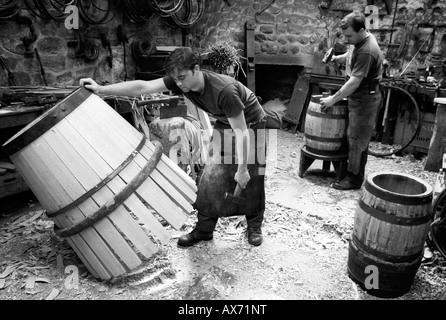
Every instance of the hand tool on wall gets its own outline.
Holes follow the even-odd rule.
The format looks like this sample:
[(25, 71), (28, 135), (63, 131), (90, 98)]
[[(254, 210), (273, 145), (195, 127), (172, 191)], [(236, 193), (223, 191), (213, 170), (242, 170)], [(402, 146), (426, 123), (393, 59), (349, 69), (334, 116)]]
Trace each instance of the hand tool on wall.
[(41, 61), (39, 53), (37, 48), (35, 48), (34, 51), (36, 55), (37, 59), (39, 63), (40, 68), (40, 72), (42, 76), (45, 86), (48, 86), (45, 76), (45, 71)]
[[(392, 8), (392, 0), (384, 0), (385, 4), (385, 6), (387, 14), (390, 14), (392, 9), (391, 6)], [(375, 1), (373, 0), (367, 0), (367, 5), (375, 5)]]
[(10, 70), (7, 65), (3, 57), (0, 56), (0, 65), (7, 71), (8, 77), (8, 85), (11, 86), (15, 86), (18, 84), (16, 84), (14, 75)]
[(407, 69), (417, 56), (420, 51), (424, 46), (427, 41), (428, 40), (432, 37), (427, 37), (423, 43), (418, 49), (418, 50), (415, 54), (411, 60), (405, 67), (400, 74), (399, 77), (401, 77)]
[(233, 193), (234, 194), (228, 193), (230, 192), (225, 192), (225, 200), (231, 201), (233, 203), (243, 205), (246, 203), (246, 199), (240, 196), (242, 190), (238, 183), (237, 184)]
[(109, 67), (112, 68), (113, 64), (112, 65), (113, 58), (113, 54), (111, 48), (111, 46), (109, 41), (106, 37), (105, 33), (101, 33), (100, 38), (101, 36), (101, 41), (102, 45), (104, 48), (108, 48), (109, 52), (109, 54), (106, 58), (108, 62)]
[(25, 106), (31, 105), (35, 106), (37, 105), (39, 106), (48, 104), (55, 103), (58, 101), (55, 95), (36, 95), (32, 96), (28, 96), (24, 97), (22, 101), (24, 102)]
[(16, 15), (15, 18), (17, 24), (26, 24), (29, 28), (30, 32), (30, 36), (24, 37), (21, 38), (25, 47), (25, 54), (24, 52), (25, 57), (32, 57), (34, 52), (31, 48), (31, 43), (33, 43), (37, 38), (32, 22), (30, 18), (25, 16)]
[[(392, 20), (392, 24), (390, 33), (389, 46), (386, 55), (386, 59), (393, 60), (390, 54), (391, 54), (392, 50), (392, 45), (391, 47), (393, 35), (395, 23), (396, 18), (396, 14), (398, 5), (398, 0), (396, 0), (393, 17)], [(388, 6), (387, 1), (386, 3), (386, 9)], [(389, 13), (389, 10), (388, 11)]]
[[(124, 25), (122, 24), (117, 27), (117, 38), (120, 43), (122, 43), (123, 47), (123, 54), (124, 74), (124, 81), (128, 80), (127, 79), (127, 75), (126, 58), (126, 44), (130, 42), (129, 41), (125, 33)], [(125, 16), (125, 14), (123, 17), (123, 21)]]

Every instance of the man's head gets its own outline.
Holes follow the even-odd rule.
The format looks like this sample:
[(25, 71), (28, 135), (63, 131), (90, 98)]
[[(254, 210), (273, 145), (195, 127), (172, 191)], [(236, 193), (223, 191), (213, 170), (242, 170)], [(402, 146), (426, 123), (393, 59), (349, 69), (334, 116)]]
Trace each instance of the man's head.
[(345, 38), (346, 43), (355, 45), (363, 40), (366, 34), (365, 31), (366, 30), (365, 23), (365, 16), (361, 13), (358, 10), (349, 14), (342, 19), (340, 27)]
[(200, 75), (199, 58), (198, 54), (194, 52), (191, 48), (186, 47), (182, 47), (176, 49), (170, 54), (165, 63), (166, 74), (172, 77), (175, 81), (177, 85), (182, 91), (187, 92), (187, 91), (197, 89), (197, 86), (200, 80)]

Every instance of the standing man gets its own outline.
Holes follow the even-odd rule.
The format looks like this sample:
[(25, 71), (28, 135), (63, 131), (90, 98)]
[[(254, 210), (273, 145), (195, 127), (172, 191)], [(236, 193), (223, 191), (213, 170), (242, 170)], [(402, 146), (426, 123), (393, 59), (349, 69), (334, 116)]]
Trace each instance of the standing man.
[(376, 39), (365, 27), (365, 16), (359, 12), (353, 12), (342, 18), (341, 27), (346, 43), (354, 46), (347, 53), (332, 57), (332, 61), (339, 63), (346, 63), (346, 73), (347, 81), (334, 95), (320, 99), (321, 110), (325, 111), (343, 98), (348, 98), (348, 108), (349, 114), (347, 131), (348, 149), (348, 164), (346, 177), (333, 183), (332, 187), (340, 190), (359, 189), (364, 181), (365, 169), (368, 153), (368, 149), (376, 119), (377, 112), (381, 102), (381, 92), (379, 86), (383, 71), (383, 56)]
[[(194, 207), (198, 212), (196, 227), (189, 233), (178, 238), (178, 245), (187, 247), (203, 240), (207, 241), (213, 239), (213, 232), (220, 216), (246, 215), (248, 243), (257, 247), (263, 240), (261, 229), (265, 207), (265, 199), (264, 180), (266, 144), (265, 135), (266, 114), (254, 94), (246, 87), (232, 77), (199, 68), (200, 56), (189, 48), (184, 47), (175, 49), (168, 58), (165, 65), (166, 77), (148, 81), (136, 80), (101, 86), (91, 79), (81, 79), (80, 84), (97, 94), (137, 96), (171, 90), (183, 94), (199, 108), (212, 115), (216, 120), (210, 151), (214, 153), (205, 165), (198, 184), (197, 197)], [(226, 192), (232, 194), (237, 184), (242, 190), (240, 196), (247, 200), (243, 204), (230, 197), (225, 197)]]

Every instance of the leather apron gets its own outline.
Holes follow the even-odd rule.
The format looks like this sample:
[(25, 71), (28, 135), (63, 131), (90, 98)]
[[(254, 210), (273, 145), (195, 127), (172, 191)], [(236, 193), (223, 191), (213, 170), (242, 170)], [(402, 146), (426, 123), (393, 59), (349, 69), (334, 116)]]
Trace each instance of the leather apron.
[(225, 197), (226, 192), (233, 194), (236, 186), (236, 182), (234, 177), (238, 167), (235, 152), (236, 146), (233, 132), (230, 126), (217, 121), (214, 126), (213, 137), (210, 146), (210, 153), (198, 183), (197, 198), (193, 206), (202, 215), (214, 217), (221, 217), (243, 215), (256, 215), (265, 211), (265, 200), (264, 177), (266, 166), (266, 117), (262, 120), (252, 125), (248, 126), (250, 130), (250, 154), (248, 166), (250, 179), (245, 189), (244, 188), (239, 196), (246, 199), (245, 204), (238, 204)]

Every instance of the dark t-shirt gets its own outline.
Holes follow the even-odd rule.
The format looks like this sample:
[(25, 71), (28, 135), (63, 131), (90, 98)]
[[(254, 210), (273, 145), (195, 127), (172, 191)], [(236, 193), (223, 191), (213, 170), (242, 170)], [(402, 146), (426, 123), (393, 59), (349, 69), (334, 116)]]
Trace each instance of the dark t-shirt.
[(364, 40), (355, 46), (352, 52), (348, 54), (347, 63), (347, 71), (346, 73), (348, 77), (353, 76), (364, 78), (355, 93), (368, 90), (377, 85), (382, 78), (383, 68), (383, 55), (374, 35), (368, 33)]
[(265, 113), (253, 92), (247, 88), (237, 80), (229, 76), (220, 74), (206, 70), (202, 70), (204, 78), (204, 90), (202, 94), (193, 91), (183, 92), (178, 87), (170, 76), (165, 76), (163, 79), (167, 88), (177, 93), (181, 93), (195, 104), (199, 108), (203, 110), (219, 121), (229, 125), (227, 118), (234, 117), (243, 111), (247, 124), (254, 123), (258, 121), (265, 116)]

